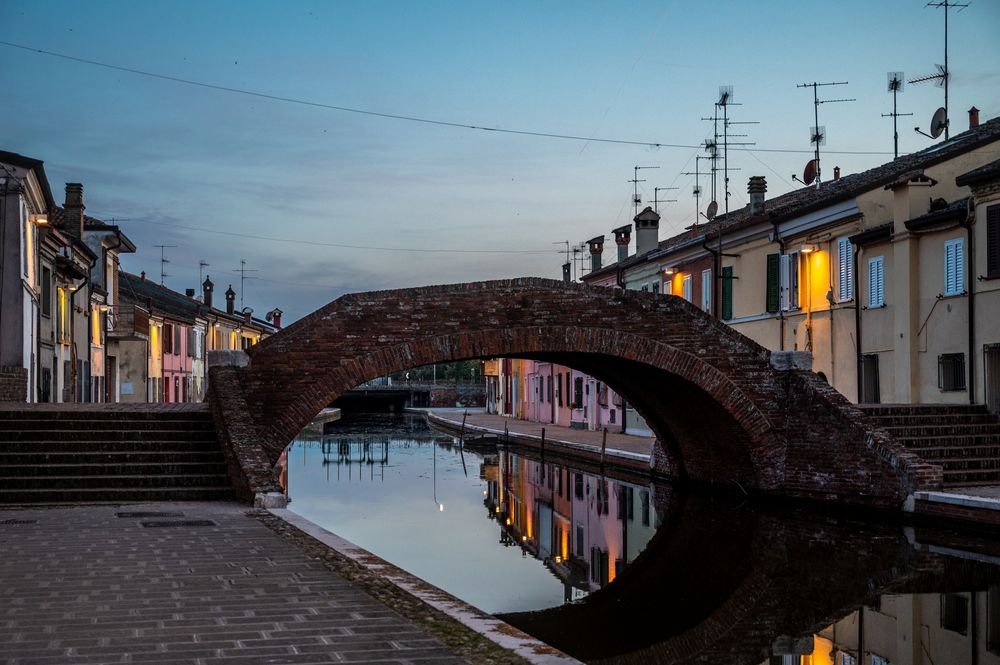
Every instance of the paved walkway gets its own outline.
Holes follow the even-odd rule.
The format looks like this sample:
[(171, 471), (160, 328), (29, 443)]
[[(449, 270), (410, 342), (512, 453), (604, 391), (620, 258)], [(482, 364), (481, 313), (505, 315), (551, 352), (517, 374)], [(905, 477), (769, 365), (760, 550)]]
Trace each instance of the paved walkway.
[[(467, 412), (466, 429), (483, 431), (493, 434), (502, 434), (506, 423), (509, 433), (540, 439), (543, 427), (547, 440), (590, 449), (599, 453), (601, 448), (603, 432), (582, 430), (548, 424), (518, 420), (503, 416), (487, 414), (479, 410), (456, 408), (434, 408), (420, 410), (429, 412), (442, 419), (461, 425), (463, 416)], [(654, 437), (641, 437), (613, 432), (609, 429), (607, 440), (607, 451), (615, 451), (632, 455), (650, 457)]]
[[(235, 503), (171, 503), (0, 511), (0, 662), (15, 665), (122, 663), (220, 664), (368, 662), (393, 663), (461, 663), (460, 659), (420, 629), (279, 536)], [(170, 513), (175, 517), (120, 517), (115, 514), (130, 511)], [(210, 525), (166, 526), (181, 520), (209, 521)]]

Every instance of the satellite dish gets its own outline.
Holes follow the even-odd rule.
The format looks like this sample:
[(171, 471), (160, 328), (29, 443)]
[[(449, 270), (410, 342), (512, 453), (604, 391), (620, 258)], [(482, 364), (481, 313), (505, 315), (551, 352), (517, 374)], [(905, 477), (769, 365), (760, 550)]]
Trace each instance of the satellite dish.
[(930, 134), (932, 138), (937, 138), (944, 130), (947, 126), (948, 122), (945, 108), (942, 107), (936, 110), (930, 122)]
[(806, 165), (803, 171), (803, 182), (807, 185), (813, 184), (817, 176), (817, 160), (812, 158)]
[(711, 221), (716, 217), (718, 209), (718, 205), (716, 201), (712, 200), (709, 204), (705, 215), (708, 220)]

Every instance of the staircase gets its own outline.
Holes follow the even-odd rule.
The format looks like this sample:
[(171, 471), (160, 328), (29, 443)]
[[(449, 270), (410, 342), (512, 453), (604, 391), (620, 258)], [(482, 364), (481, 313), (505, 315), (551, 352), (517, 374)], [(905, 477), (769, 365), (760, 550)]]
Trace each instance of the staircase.
[(157, 405), (47, 405), (5, 404), (0, 412), (0, 504), (206, 500), (233, 499), (233, 491), (227, 475), (225, 459), (216, 437), (212, 415), (205, 404)]
[(1000, 417), (987, 411), (985, 405), (859, 405), (874, 425), (887, 431), (901, 444), (927, 462), (942, 466), (945, 488), (990, 485), (1000, 485)]

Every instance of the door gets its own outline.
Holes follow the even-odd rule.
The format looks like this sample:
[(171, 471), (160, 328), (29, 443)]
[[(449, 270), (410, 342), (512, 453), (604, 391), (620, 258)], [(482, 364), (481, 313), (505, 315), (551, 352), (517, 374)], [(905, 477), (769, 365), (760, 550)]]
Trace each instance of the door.
[(1000, 413), (1000, 344), (984, 345), (984, 373), (986, 402), (988, 410), (993, 413)]
[(862, 355), (862, 393), (860, 402), (876, 404), (880, 402), (879, 380), (878, 355), (874, 354)]
[(107, 375), (105, 387), (105, 401), (110, 403), (118, 401), (117, 388), (118, 383), (117, 372), (117, 360), (115, 356), (107, 356)]

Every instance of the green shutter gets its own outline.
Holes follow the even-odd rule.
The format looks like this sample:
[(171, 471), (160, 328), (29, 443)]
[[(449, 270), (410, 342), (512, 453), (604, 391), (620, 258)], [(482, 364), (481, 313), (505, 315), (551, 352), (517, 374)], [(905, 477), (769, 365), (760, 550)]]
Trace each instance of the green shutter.
[(779, 309), (780, 296), (779, 287), (779, 274), (780, 254), (768, 254), (767, 259), (766, 290), (766, 312), (776, 313)]
[(733, 270), (732, 266), (727, 266), (722, 268), (722, 311), (721, 315), (723, 320), (731, 320), (733, 317)]

